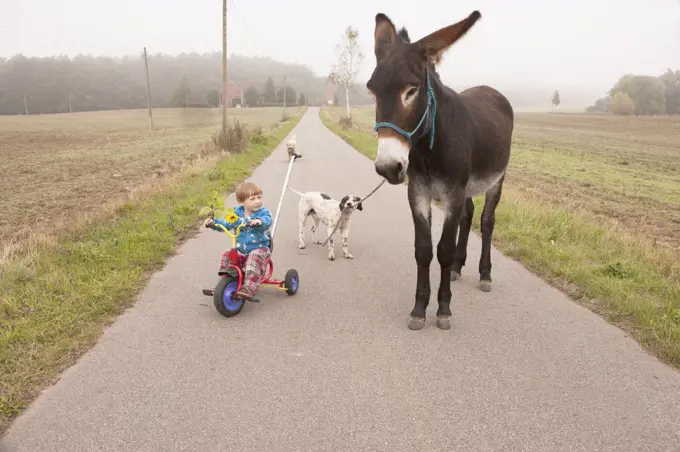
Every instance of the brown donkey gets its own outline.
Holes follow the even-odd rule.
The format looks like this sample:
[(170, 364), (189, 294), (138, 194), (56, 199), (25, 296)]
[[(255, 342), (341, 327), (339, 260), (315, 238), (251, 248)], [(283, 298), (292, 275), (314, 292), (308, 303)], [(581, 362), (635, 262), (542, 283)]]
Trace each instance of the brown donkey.
[[(480, 290), (491, 291), (491, 271), (490, 250), (496, 207), (499, 201), (510, 155), (514, 118), (513, 107), (502, 94), (489, 86), (477, 86), (458, 93), (443, 84), (435, 69), (444, 52), (470, 29), (482, 15), (475, 11), (464, 20), (434, 32), (414, 43), (410, 42), (407, 31), (403, 28), (398, 32), (389, 18), (380, 12), (375, 18), (375, 53), (377, 65), (367, 85), (376, 102), (376, 126), (378, 142), (375, 170), (391, 184), (401, 184), (408, 175), (408, 197), (415, 230), (415, 257), (417, 265), (417, 279), (414, 308), (411, 313), (409, 328), (415, 330), (423, 328), (430, 296), (430, 264), (433, 258), (433, 248), (431, 232), (431, 203), (433, 199), (442, 205), (445, 215), (441, 238), (437, 246), (437, 257), (441, 270), (438, 298), (437, 325), (443, 329), (450, 329), (451, 281), (459, 278), (467, 256), (467, 245), (474, 209), (472, 197), (485, 193), (485, 202), (481, 218), (482, 250), (479, 264)], [(460, 233), (456, 246), (459, 224)]]

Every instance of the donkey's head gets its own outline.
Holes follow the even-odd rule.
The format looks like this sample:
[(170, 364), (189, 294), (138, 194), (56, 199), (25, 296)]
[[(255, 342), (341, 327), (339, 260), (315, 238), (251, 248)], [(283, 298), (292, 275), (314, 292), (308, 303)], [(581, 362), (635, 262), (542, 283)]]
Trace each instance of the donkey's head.
[(481, 16), (478, 11), (474, 11), (464, 20), (434, 32), (414, 43), (410, 42), (407, 31), (403, 27), (398, 33), (390, 19), (381, 12), (375, 16), (375, 53), (377, 65), (366, 86), (376, 102), (376, 129), (378, 133), (378, 148), (375, 163), (376, 172), (393, 185), (404, 182), (409, 160), (409, 151), (418, 140), (430, 132), (430, 147), (432, 147), (434, 136), (433, 130), (436, 101), (431, 84), (430, 68), (439, 62), (444, 52), (468, 31)]

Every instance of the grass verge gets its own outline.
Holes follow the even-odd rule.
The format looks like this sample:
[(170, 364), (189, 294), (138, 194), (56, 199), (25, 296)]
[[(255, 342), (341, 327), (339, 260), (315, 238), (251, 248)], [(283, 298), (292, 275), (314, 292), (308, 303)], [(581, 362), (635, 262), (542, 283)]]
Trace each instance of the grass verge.
[(249, 176), (253, 169), (263, 161), (300, 120), (301, 114), (283, 123), (269, 135), (254, 135), (246, 152), (229, 155), (207, 168), (198, 168), (178, 175), (170, 184), (136, 200), (121, 205), (109, 215), (60, 234), (52, 241), (38, 243), (3, 263), (0, 272), (0, 432), (4, 431), (29, 402), (62, 371), (70, 365), (95, 342), (105, 326), (130, 305), (150, 274), (159, 269), (182, 241), (194, 233), (199, 220), (198, 212), (209, 200), (214, 191), (223, 192)]
[[(680, 265), (672, 252), (623, 231), (600, 217), (581, 210), (569, 211), (537, 202), (524, 194), (520, 188), (507, 185), (496, 213), (497, 220), (494, 231), (494, 245), (505, 254), (520, 261), (524, 266), (567, 293), (572, 298), (626, 331), (660, 359), (680, 369)], [(332, 131), (369, 158), (375, 158), (377, 139), (365, 132), (341, 127), (322, 109), (320, 114), (322, 122)], [(483, 196), (475, 199), (476, 217), (472, 227), (479, 233), (479, 214), (483, 206)], [(476, 270), (476, 265), (467, 265), (468, 271)]]

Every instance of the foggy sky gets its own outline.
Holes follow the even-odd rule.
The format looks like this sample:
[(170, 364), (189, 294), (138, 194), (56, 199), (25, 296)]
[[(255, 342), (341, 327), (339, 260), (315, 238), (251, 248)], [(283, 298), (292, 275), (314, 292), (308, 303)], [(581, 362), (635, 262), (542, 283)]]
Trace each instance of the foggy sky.
[[(335, 59), (334, 48), (348, 23), (359, 28), (365, 57), (359, 81), (364, 84), (375, 66), (373, 51), (374, 16), (378, 11), (387, 14), (397, 27), (406, 26), (413, 41), (465, 17), (476, 8), (483, 16), (463, 39), (449, 49), (439, 69), (444, 80), (455, 85), (487, 83), (499, 86), (522, 86), (547, 87), (586, 86), (606, 90), (624, 73), (660, 74), (667, 68), (680, 69), (680, 1), (676, 0), (456, 0), (344, 0), (334, 3), (318, 0), (229, 0), (228, 53), (269, 56), (280, 61), (305, 64), (320, 76), (327, 75)], [(144, 45), (152, 53), (208, 52), (221, 50), (221, 0), (117, 0), (110, 2), (95, 0), (0, 0), (0, 56), (9, 57), (18, 53), (30, 56), (75, 55), (79, 53), (98, 55), (138, 55)]]

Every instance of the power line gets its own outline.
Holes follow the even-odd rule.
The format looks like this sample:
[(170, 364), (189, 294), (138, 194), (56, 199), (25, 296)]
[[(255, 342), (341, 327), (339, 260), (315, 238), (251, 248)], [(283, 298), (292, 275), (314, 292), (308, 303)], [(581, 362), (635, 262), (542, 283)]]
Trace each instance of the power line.
[(252, 40), (255, 44), (258, 49), (261, 48), (260, 43), (256, 36), (252, 33), (250, 28), (246, 22), (236, 1), (237, 0), (231, 0), (231, 1), (236, 9), (237, 13), (237, 14), (245, 29), (247, 34)]

